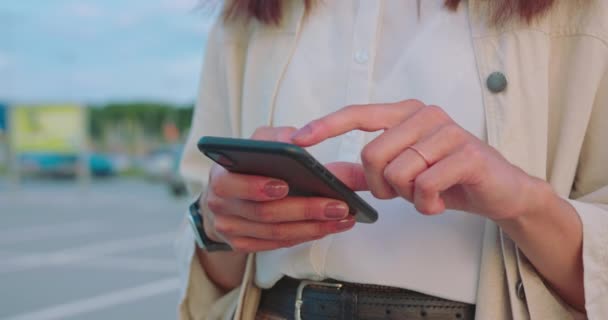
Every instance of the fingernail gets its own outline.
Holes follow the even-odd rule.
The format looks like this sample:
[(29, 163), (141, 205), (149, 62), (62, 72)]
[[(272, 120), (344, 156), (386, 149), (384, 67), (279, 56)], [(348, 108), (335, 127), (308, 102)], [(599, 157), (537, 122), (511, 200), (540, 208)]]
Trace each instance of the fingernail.
[(280, 198), (286, 195), (288, 191), (288, 186), (284, 182), (275, 180), (269, 182), (265, 184), (263, 188), (263, 192), (269, 197), (274, 198)]
[(348, 213), (348, 207), (344, 204), (340, 202), (331, 202), (325, 206), (324, 213), (326, 218), (333, 219), (337, 219), (344, 218)]
[(350, 217), (349, 218), (338, 221), (336, 225), (336, 229), (339, 231), (341, 231), (349, 229), (353, 227), (354, 225), (354, 218)]
[(310, 125), (306, 125), (306, 126), (298, 130), (292, 134), (291, 138), (294, 142), (298, 142), (306, 139), (312, 135), (312, 129)]

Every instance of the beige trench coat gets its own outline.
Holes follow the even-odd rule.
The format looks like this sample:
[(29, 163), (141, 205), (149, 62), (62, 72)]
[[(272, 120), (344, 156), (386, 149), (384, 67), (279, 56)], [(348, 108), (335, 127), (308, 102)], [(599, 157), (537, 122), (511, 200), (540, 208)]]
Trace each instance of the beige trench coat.
[[(499, 94), (485, 90), (483, 94), (487, 129), (487, 141), (509, 160), (530, 174), (548, 180), (556, 191), (575, 207), (583, 223), (584, 240), (583, 247), (584, 278), (587, 316), (591, 319), (608, 319), (608, 0), (559, 0), (546, 15), (530, 24), (516, 22), (496, 28), (487, 26), (488, 1), (469, 0), (468, 5), (479, 78), (484, 87), (487, 76), (496, 71), (504, 73), (508, 80), (508, 88)], [(182, 162), (182, 173), (189, 181), (194, 195), (204, 191), (210, 163), (197, 151), (196, 142), (201, 135), (248, 137), (257, 127), (270, 124), (270, 112), (278, 85), (294, 50), (301, 24), (306, 22), (301, 0), (288, 0), (286, 15), (280, 27), (268, 27), (252, 21), (247, 24), (217, 24), (210, 35), (201, 86), (190, 135)], [(511, 240), (490, 220), (485, 226), (476, 313), (477, 319), (570, 319), (574, 315), (543, 282), (539, 275)], [(188, 230), (182, 232), (182, 261), (190, 271), (184, 273), (184, 293), (179, 307), (180, 319), (228, 319), (234, 316), (239, 319), (251, 319), (257, 306), (260, 291), (253, 282), (254, 269), (253, 254), (249, 258), (242, 286), (225, 295), (211, 283), (192, 254), (194, 241)]]

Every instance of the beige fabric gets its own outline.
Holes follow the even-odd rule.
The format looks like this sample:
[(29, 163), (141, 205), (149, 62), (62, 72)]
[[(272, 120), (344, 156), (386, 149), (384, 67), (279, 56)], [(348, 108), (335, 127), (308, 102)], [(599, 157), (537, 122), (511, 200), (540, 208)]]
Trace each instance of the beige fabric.
[(200, 267), (198, 258), (194, 255), (191, 260), (190, 270), (190, 280), (187, 287), (184, 299), (182, 301), (179, 308), (180, 318), (191, 319), (230, 319), (232, 314), (230, 310), (234, 310), (240, 291), (241, 290), (237, 289), (225, 294), (210, 282), (205, 273)]
[[(589, 319), (608, 319), (608, 141), (608, 0), (577, 1), (557, 0), (556, 7), (530, 25), (515, 22), (500, 28), (487, 27), (488, 1), (471, 1), (470, 6), (472, 31), (480, 80), (483, 84), (490, 73), (502, 71), (509, 81), (507, 91), (497, 94), (484, 90), (484, 103), (489, 143), (511, 161), (533, 175), (547, 180), (561, 196), (568, 199), (579, 214), (583, 225), (583, 254), (586, 308)], [(191, 133), (183, 158), (182, 172), (191, 182), (192, 191), (204, 190), (209, 164), (196, 149), (195, 143), (201, 135), (249, 136), (255, 128), (268, 123), (277, 85), (294, 48), (303, 14), (301, 1), (289, 1), (288, 15), (279, 28), (264, 27), (255, 22), (244, 25), (216, 26), (212, 32), (205, 61), (205, 68)], [(478, 319), (568, 319), (574, 316), (546, 285), (511, 240), (491, 222), (486, 222), (476, 313)], [(236, 318), (253, 319), (260, 290), (253, 285), (254, 264), (250, 262), (243, 280), (245, 291), (236, 290), (220, 298), (215, 287), (207, 278), (194, 258), (189, 265), (188, 287), (180, 305), (180, 319), (224, 319), (239, 307)], [(526, 300), (518, 298), (515, 289), (520, 279), (525, 289)]]

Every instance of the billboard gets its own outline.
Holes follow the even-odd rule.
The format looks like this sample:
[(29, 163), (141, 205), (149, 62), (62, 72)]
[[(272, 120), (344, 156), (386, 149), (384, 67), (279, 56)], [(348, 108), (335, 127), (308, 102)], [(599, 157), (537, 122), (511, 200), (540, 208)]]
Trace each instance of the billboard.
[(16, 154), (33, 153), (77, 154), (81, 152), (86, 142), (86, 131), (87, 125), (86, 111), (81, 105), (17, 105), (11, 106), (10, 119), (10, 138), (13, 149)]

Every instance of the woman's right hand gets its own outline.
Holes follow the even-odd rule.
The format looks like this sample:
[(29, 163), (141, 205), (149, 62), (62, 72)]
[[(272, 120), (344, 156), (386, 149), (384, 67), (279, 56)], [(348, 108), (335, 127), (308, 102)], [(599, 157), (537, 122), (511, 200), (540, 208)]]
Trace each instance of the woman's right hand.
[[(206, 196), (200, 200), (203, 213), (205, 231), (211, 240), (228, 243), (237, 252), (255, 252), (293, 246), (305, 242), (322, 238), (327, 235), (351, 229), (355, 223), (353, 217), (348, 214), (348, 206), (344, 202), (334, 199), (315, 197), (288, 197), (289, 188), (286, 182), (274, 178), (233, 173), (216, 164), (212, 168)], [(290, 137), (296, 128), (286, 127), (263, 127), (256, 130), (251, 139), (290, 142)], [(347, 176), (351, 171), (346, 164), (335, 164), (332, 171), (347, 184), (355, 178)], [(356, 180), (361, 181), (359, 176)]]

